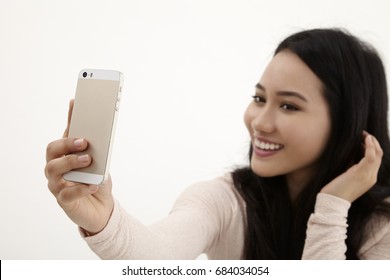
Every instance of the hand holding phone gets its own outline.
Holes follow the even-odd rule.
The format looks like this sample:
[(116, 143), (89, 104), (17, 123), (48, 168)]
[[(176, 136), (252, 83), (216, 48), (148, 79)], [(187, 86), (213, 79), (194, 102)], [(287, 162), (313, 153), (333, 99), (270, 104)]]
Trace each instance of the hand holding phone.
[[(70, 103), (68, 114), (68, 123), (63, 138), (53, 141), (47, 146), (46, 157), (45, 175), (48, 180), (48, 188), (56, 198), (57, 202), (72, 221), (91, 234), (99, 232), (105, 227), (113, 211), (114, 203), (111, 180), (108, 174), (109, 158), (111, 149), (123, 77), (118, 71), (91, 70), (82, 70), (79, 75), (79, 79), (76, 94), (76, 99)], [(99, 188), (96, 184), (101, 184)], [(79, 160), (83, 158), (88, 160)]]
[(46, 158), (45, 175), (48, 180), (48, 188), (55, 197), (58, 203), (70, 219), (76, 224), (91, 234), (99, 232), (105, 227), (111, 215), (114, 205), (114, 200), (112, 194), (112, 185), (110, 177), (100, 186), (94, 185), (89, 185), (63, 180), (63, 174), (72, 170), (89, 166), (91, 158), (87, 161), (79, 161), (79, 154), (84, 155), (88, 145), (87, 140), (68, 137), (69, 127), (73, 109), (74, 100), (72, 100), (69, 106), (67, 127), (62, 138), (49, 143), (47, 147)]

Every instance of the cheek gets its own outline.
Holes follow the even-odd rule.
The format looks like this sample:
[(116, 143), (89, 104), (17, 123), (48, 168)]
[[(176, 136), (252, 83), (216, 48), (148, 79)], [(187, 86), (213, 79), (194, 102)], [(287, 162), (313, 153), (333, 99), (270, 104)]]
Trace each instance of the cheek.
[(318, 152), (318, 157), (323, 152), (329, 140), (329, 138), (330, 130), (326, 129), (322, 130), (322, 133), (320, 133), (316, 134), (318, 135), (316, 141), (317, 144), (316, 147), (314, 147)]
[(247, 108), (244, 114), (244, 115), (243, 119), (247, 129), (250, 134), (254, 134), (253, 133), (252, 123), (255, 117), (255, 111), (250, 104)]
[[(306, 126), (295, 126), (295, 131), (290, 131), (290, 135), (296, 136), (293, 138), (292, 147), (295, 152), (302, 155), (302, 157), (309, 157), (314, 159), (319, 157), (325, 148), (326, 144), (327, 144), (330, 132), (330, 128), (328, 122), (314, 122), (310, 124), (306, 123)], [(291, 129), (294, 126), (290, 126)]]

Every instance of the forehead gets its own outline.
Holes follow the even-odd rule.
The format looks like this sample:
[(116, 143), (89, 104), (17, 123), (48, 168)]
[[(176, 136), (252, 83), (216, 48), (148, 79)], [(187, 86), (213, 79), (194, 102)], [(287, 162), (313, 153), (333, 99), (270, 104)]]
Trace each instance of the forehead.
[(312, 92), (322, 92), (322, 82), (312, 71), (297, 55), (290, 51), (284, 50), (274, 56), (266, 68), (260, 80), (260, 84), (264, 86), (267, 91), (295, 91), (310, 96)]

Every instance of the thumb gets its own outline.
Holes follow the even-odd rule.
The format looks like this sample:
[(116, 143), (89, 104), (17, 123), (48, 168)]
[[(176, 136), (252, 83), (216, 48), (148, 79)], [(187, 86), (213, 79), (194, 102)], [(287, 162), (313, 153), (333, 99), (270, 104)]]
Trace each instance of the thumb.
[(67, 122), (67, 126), (64, 132), (63, 137), (68, 137), (69, 129), (72, 115), (74, 104), (74, 99), (71, 99), (69, 103), (68, 116)]
[(57, 200), (59, 204), (63, 207), (64, 206), (69, 205), (89, 195), (93, 194), (99, 190), (99, 186), (95, 185), (75, 184), (77, 185), (68, 186), (62, 189), (59, 193), (57, 197)]

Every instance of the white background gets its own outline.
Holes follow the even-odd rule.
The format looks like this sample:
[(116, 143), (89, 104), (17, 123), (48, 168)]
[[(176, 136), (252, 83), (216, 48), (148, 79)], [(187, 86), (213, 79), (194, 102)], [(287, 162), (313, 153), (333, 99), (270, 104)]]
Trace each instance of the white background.
[(83, 68), (119, 69), (126, 76), (111, 167), (115, 195), (128, 212), (147, 224), (157, 220), (167, 214), (177, 196), (188, 186), (194, 182), (218, 176), (245, 162), (249, 139), (242, 120), (242, 116), (261, 73), (278, 42), (291, 33), (314, 27), (344, 27), (378, 48), (388, 67), (390, 56), (389, 16), (390, 6), (389, 1), (333, 0), (321, 1), (303, 0), (287, 1), (213, 0), (182, 1), (164, 0), (54, 1), (0, 0), (0, 127), (1, 131), (0, 192), (0, 259), (97, 259), (79, 236), (76, 227), (61, 210), (47, 188), (47, 182), (43, 172), (45, 164), (45, 150), (48, 143), (62, 136), (65, 127), (69, 100), (74, 96), (78, 72)]

